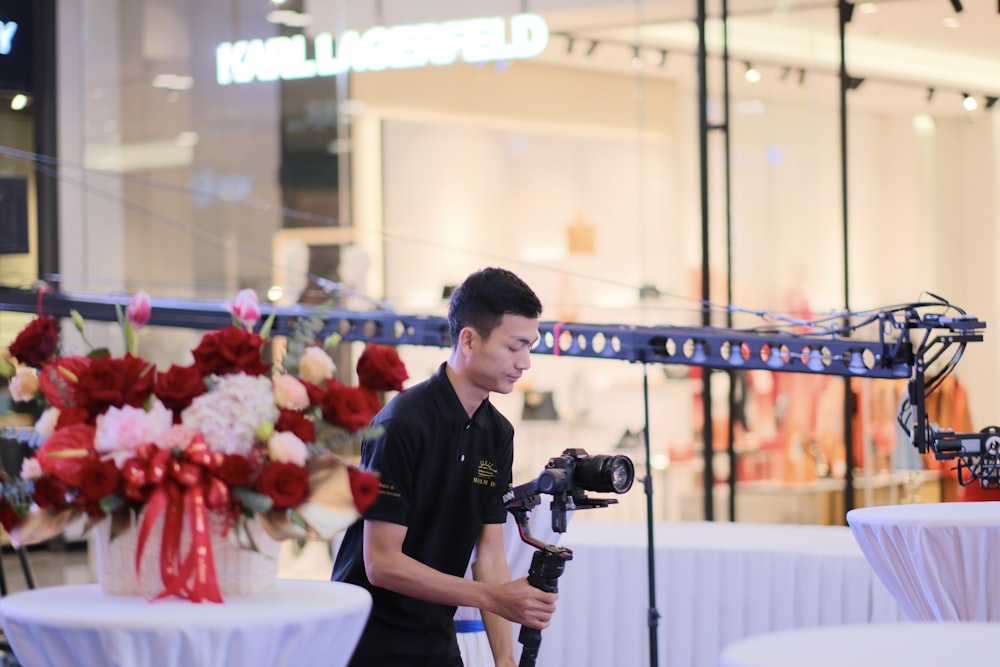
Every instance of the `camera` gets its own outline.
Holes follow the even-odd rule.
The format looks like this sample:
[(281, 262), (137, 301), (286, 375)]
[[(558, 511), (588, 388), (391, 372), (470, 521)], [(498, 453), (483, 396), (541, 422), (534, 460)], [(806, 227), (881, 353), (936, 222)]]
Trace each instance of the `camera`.
[(568, 492), (572, 493), (577, 490), (590, 491), (600, 493), (625, 493), (630, 489), (634, 480), (634, 467), (631, 459), (622, 455), (598, 455), (590, 456), (584, 449), (570, 448), (563, 451), (561, 456), (551, 458), (537, 480), (537, 490), (542, 493), (553, 494)]
[(567, 511), (603, 507), (619, 502), (613, 499), (587, 497), (586, 492), (623, 494), (630, 489), (634, 480), (634, 465), (629, 457), (622, 455), (589, 455), (583, 448), (567, 448), (560, 456), (551, 458), (536, 480), (515, 487), (506, 493), (503, 500), (508, 510), (513, 512), (530, 510), (539, 504), (539, 494), (551, 494), (552, 524), (554, 532), (565, 532)]

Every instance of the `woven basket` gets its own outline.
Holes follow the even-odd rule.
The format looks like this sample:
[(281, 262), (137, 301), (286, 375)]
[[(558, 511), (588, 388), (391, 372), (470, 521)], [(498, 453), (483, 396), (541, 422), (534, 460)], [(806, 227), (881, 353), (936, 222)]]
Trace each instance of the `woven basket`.
[[(156, 596), (164, 590), (159, 563), (162, 540), (163, 516), (158, 517), (146, 543), (141, 562), (140, 577), (136, 576), (135, 557), (142, 514), (133, 519), (132, 527), (112, 540), (110, 536), (111, 519), (106, 519), (93, 526), (93, 542), (98, 582), (106, 594)], [(278, 571), (280, 544), (266, 532), (255, 518), (246, 522), (247, 530), (259, 551), (239, 547), (233, 534), (222, 535), (223, 519), (213, 513), (210, 517), (211, 542), (218, 584), (222, 595), (251, 595), (266, 589), (276, 581)], [(185, 519), (181, 540), (181, 553), (186, 554), (192, 539), (189, 526)]]

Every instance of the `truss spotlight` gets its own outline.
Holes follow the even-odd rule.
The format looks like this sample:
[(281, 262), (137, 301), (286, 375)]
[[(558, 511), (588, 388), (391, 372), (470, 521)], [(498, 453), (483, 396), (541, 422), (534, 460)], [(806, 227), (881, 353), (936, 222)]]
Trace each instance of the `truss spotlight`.
[(933, 99), (935, 92), (935, 88), (931, 87), (927, 87), (926, 101), (930, 103)]
[(761, 75), (758, 69), (756, 69), (751, 63), (747, 62), (745, 64), (745, 78), (747, 82), (752, 83), (758, 83), (761, 79)]
[(961, 0), (950, 0), (951, 4), (953, 8), (956, 13), (960, 13), (964, 10)]
[(574, 37), (570, 35), (567, 35), (567, 41), (566, 50), (567, 54), (572, 54), (573, 49), (575, 41)]
[(784, 66), (781, 73), (779, 76), (779, 81), (785, 81), (791, 73), (791, 66)]
[(846, 86), (848, 90), (856, 90), (864, 83), (865, 79), (862, 77), (854, 77), (848, 76), (846, 82)]
[(800, 86), (804, 85), (806, 77), (806, 72), (805, 68), (800, 68), (799, 71), (798, 82)]
[(988, 110), (994, 107), (998, 100), (998, 96), (985, 96), (985, 103), (984, 108)]
[(591, 40), (590, 44), (585, 53), (586, 56), (592, 56), (594, 53), (599, 43), (597, 40)]
[(970, 112), (975, 111), (978, 107), (978, 103), (974, 97), (967, 93), (962, 93), (963, 98), (962, 105), (965, 110)]

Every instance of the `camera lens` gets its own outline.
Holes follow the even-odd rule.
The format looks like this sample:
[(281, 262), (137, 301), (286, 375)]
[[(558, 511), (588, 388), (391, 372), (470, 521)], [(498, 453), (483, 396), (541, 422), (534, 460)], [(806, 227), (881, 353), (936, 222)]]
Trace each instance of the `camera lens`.
[(622, 455), (595, 455), (577, 460), (574, 472), (574, 484), (579, 487), (593, 492), (604, 493), (611, 492), (620, 494), (628, 491), (631, 487), (634, 480), (634, 467), (630, 458)]

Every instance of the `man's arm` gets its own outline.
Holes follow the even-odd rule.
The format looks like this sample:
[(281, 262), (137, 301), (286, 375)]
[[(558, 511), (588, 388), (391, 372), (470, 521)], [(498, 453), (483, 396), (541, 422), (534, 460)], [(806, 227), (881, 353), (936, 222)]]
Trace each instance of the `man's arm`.
[[(503, 524), (485, 524), (476, 549), (476, 559), (472, 565), (473, 575), (476, 580), (487, 582), (500, 583), (510, 581), (511, 576), (504, 549)], [(514, 667), (512, 628), (510, 622), (496, 614), (481, 610), (483, 622), (496, 667)]]
[[(537, 628), (545, 628), (555, 608), (556, 594), (543, 592), (529, 585), (526, 578), (506, 582), (478, 581), (442, 573), (404, 554), (401, 548), (408, 528), (388, 522), (364, 520), (363, 545), (365, 567), (369, 581), (374, 585), (416, 598), (441, 604), (478, 607), (484, 612), (496, 614), (511, 621)], [(501, 537), (501, 558), (503, 558)]]

